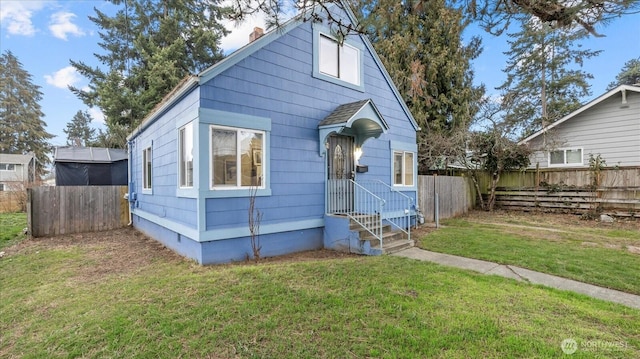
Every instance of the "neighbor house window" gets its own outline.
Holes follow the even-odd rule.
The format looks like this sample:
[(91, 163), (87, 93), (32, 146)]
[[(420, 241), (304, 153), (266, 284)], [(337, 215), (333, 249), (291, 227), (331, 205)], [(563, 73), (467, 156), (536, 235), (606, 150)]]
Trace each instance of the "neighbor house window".
[(265, 135), (263, 131), (216, 126), (211, 126), (211, 186), (218, 189), (250, 187), (264, 187), (265, 182), (263, 165), (264, 161)]
[(186, 188), (193, 187), (193, 128), (192, 123), (190, 123), (179, 129), (179, 186), (182, 188)]
[(150, 147), (144, 149), (142, 154), (143, 172), (143, 189), (151, 190), (152, 186), (152, 151)]
[(318, 48), (319, 54), (319, 68), (320, 73), (348, 82), (355, 85), (360, 85), (360, 51), (356, 48), (345, 43), (340, 44), (335, 40), (325, 35), (319, 34), (319, 44)]
[(0, 192), (5, 191), (5, 184), (0, 183)]
[(0, 163), (0, 170), (5, 171), (15, 171), (15, 164)]
[(572, 148), (574, 149), (560, 149), (549, 152), (549, 166), (560, 166), (579, 165), (583, 165), (583, 153), (582, 149)]
[(415, 157), (413, 152), (401, 151), (393, 151), (393, 184), (397, 186), (414, 186), (414, 159)]

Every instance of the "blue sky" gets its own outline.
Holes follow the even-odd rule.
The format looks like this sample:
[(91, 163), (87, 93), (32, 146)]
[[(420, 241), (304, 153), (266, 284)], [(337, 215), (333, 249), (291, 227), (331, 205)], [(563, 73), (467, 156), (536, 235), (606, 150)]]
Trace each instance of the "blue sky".
[[(10, 51), (23, 63), (23, 68), (31, 74), (33, 82), (41, 87), (43, 99), (40, 103), (45, 114), (44, 120), (47, 124), (47, 130), (57, 136), (50, 142), (57, 146), (66, 144), (66, 136), (62, 131), (77, 111), (89, 109), (67, 89), (67, 84), (82, 88), (88, 84), (87, 80), (78, 74), (70, 65), (69, 60), (82, 61), (90, 65), (99, 65), (92, 53), (100, 53), (98, 29), (87, 17), (94, 14), (94, 7), (108, 13), (114, 12), (114, 5), (100, 0), (73, 0), (51, 1), (25, 0), (0, 0), (0, 52)], [(596, 77), (591, 81), (593, 97), (603, 94), (608, 83), (612, 81), (628, 59), (640, 57), (640, 13), (616, 19), (607, 26), (598, 28), (599, 32), (607, 36), (602, 38), (591, 38), (583, 43), (586, 48), (605, 51), (599, 56), (588, 60), (583, 68)], [(473, 64), (476, 74), (476, 83), (485, 83), (489, 95), (497, 94), (494, 88), (502, 83), (506, 77), (501, 70), (505, 66), (506, 56), (502, 53), (508, 50), (505, 36), (495, 37), (471, 27), (468, 32), (482, 35), (484, 48), (483, 54)], [(239, 27), (229, 24), (232, 34), (223, 40), (222, 46), (227, 53), (247, 43), (249, 34), (254, 26), (263, 26), (263, 21), (257, 18)], [(98, 110), (90, 110), (96, 127), (104, 120)]]

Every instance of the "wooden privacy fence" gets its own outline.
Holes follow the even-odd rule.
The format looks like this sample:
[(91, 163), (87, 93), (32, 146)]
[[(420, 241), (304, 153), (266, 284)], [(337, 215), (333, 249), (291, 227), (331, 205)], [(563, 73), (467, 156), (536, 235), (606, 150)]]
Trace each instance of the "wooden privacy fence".
[(27, 217), (29, 232), (33, 237), (52, 236), (66, 234), (109, 230), (124, 227), (128, 222), (128, 204), (124, 196), (127, 192), (127, 186), (52, 186), (30, 188), (27, 192)]
[(468, 178), (455, 176), (418, 176), (418, 204), (425, 218), (425, 221), (435, 221), (435, 195), (437, 192), (439, 201), (439, 218), (442, 219), (454, 217), (468, 212), (473, 206), (475, 202), (475, 194)]
[[(581, 169), (544, 169), (509, 172), (502, 174), (497, 187), (496, 205), (500, 208), (530, 211), (537, 210), (547, 212), (558, 212), (579, 214), (589, 212), (602, 212), (619, 216), (631, 216), (640, 217), (640, 167), (629, 167), (625, 168), (606, 168), (597, 173), (587, 168)], [(486, 195), (490, 179), (486, 173), (479, 177), (480, 188)], [(597, 186), (592, 185), (597, 175)]]

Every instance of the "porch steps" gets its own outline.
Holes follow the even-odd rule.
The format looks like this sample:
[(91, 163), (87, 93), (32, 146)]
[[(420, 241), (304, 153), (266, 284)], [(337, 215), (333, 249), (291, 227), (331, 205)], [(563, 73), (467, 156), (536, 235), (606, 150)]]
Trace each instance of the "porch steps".
[[(382, 239), (383, 243), (382, 250), (382, 254), (389, 254), (401, 251), (402, 250), (413, 247), (416, 243), (412, 240), (408, 240), (403, 232), (392, 230), (392, 226), (387, 224), (382, 226)], [(379, 248), (379, 240), (361, 225), (352, 220), (350, 223), (350, 230), (359, 232), (359, 237), (361, 241), (369, 241), (372, 248)], [(368, 227), (374, 231), (378, 229), (379, 224), (375, 224)]]

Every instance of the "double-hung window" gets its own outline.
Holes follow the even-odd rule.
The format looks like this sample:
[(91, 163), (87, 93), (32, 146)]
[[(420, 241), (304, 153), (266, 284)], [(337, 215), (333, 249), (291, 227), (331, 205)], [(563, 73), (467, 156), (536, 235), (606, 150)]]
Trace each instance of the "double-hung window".
[(0, 170), (5, 171), (15, 171), (15, 164), (4, 163), (0, 163)]
[(179, 151), (179, 188), (189, 188), (193, 187), (193, 124), (190, 123), (179, 129), (178, 133)]
[(413, 152), (403, 151), (393, 151), (393, 182), (394, 186), (408, 186), (406, 187), (414, 186), (414, 158), (415, 156)]
[(142, 162), (143, 166), (142, 170), (143, 174), (143, 190), (152, 190), (152, 151), (151, 147), (148, 147), (143, 150), (142, 157)]
[(265, 132), (263, 131), (220, 126), (211, 126), (211, 189), (232, 189), (253, 187), (264, 188), (265, 184), (264, 154), (265, 144)]
[(581, 148), (569, 148), (565, 149), (560, 149), (549, 152), (549, 167), (558, 166), (579, 166), (583, 164), (583, 152)]
[(359, 49), (346, 43), (340, 44), (334, 39), (323, 34), (319, 34), (318, 43), (318, 69), (321, 74), (333, 77), (357, 86), (361, 86), (360, 71), (360, 66), (361, 62)]

